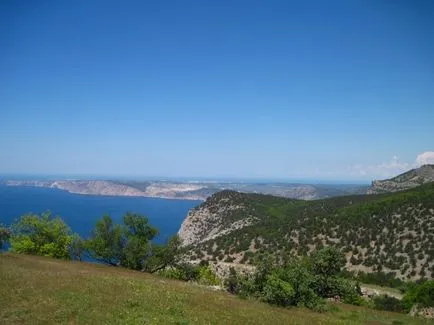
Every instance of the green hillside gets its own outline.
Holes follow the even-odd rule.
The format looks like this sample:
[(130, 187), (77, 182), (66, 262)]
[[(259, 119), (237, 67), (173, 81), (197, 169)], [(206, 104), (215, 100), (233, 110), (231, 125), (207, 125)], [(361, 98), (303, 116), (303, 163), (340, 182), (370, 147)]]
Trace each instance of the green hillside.
[(0, 254), (0, 324), (185, 324), (319, 324), (369, 324), (374, 325), (391, 324), (433, 324), (433, 321), (414, 318), (404, 315), (338, 304), (336, 311), (320, 314), (305, 309), (293, 308), (287, 309), (274, 307), (255, 301), (244, 300), (223, 292), (216, 292), (211, 289), (188, 283), (175, 281), (125, 269), (78, 262), (70, 262), (43, 257), (9, 254)]
[(269, 252), (281, 256), (297, 255), (302, 256), (328, 245), (339, 247), (346, 254), (348, 269), (367, 272), (379, 271), (393, 272), (402, 279), (432, 278), (434, 274), (434, 183), (429, 183), (407, 191), (377, 195), (360, 195), (340, 197), (313, 201), (294, 200), (258, 194), (246, 194), (230, 191), (224, 191), (216, 194), (190, 213), (179, 233), (186, 238), (195, 238), (190, 243), (190, 258), (235, 263), (251, 263), (254, 256), (264, 252)]

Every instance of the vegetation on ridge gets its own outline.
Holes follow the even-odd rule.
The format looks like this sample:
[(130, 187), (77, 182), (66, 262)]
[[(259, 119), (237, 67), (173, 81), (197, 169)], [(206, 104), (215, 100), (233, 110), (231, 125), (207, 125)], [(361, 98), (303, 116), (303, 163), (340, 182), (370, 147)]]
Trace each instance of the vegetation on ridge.
[[(354, 271), (390, 273), (402, 279), (432, 278), (434, 274), (434, 182), (407, 191), (378, 195), (366, 195), (339, 197), (314, 201), (302, 201), (257, 194), (246, 194), (228, 191), (217, 193), (193, 211), (192, 215), (205, 211), (207, 215), (214, 215), (218, 221), (213, 219), (206, 223), (202, 218), (199, 230), (195, 230), (196, 240), (189, 247), (189, 257), (193, 259), (241, 263), (253, 263), (255, 256), (267, 252), (281, 256), (305, 256), (326, 246), (336, 246), (345, 254), (348, 267)], [(221, 230), (219, 235), (214, 232), (212, 238), (207, 235), (217, 227)], [(244, 220), (249, 220), (248, 224), (238, 227), (232, 226)]]

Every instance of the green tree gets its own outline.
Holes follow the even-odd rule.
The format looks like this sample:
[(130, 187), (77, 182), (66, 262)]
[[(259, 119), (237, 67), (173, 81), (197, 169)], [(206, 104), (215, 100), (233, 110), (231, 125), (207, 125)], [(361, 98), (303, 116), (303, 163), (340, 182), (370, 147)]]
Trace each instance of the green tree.
[(166, 245), (153, 245), (147, 259), (144, 264), (144, 270), (153, 273), (159, 271), (168, 267), (174, 267), (180, 264), (179, 258), (184, 250), (181, 245), (181, 241), (178, 235), (175, 235), (168, 239)]
[(86, 244), (87, 249), (92, 257), (107, 264), (115, 266), (122, 266), (137, 270), (148, 270), (154, 273), (158, 268), (158, 262), (164, 259), (166, 252), (169, 248), (160, 248), (157, 246), (153, 247), (151, 241), (158, 233), (157, 229), (153, 227), (148, 223), (148, 219), (144, 216), (132, 213), (127, 213), (123, 219), (123, 225), (115, 225), (110, 216), (105, 216), (97, 222), (96, 226)]
[(268, 276), (264, 286), (263, 291), (264, 300), (270, 303), (282, 306), (294, 305), (296, 292), (290, 283), (281, 279), (277, 274), (272, 274)]
[(70, 229), (60, 217), (53, 217), (49, 211), (40, 216), (31, 214), (23, 216), (15, 223), (12, 225), (11, 246), (13, 251), (20, 253), (48, 256), (56, 258), (70, 259), (70, 247), (73, 237)]
[(434, 280), (429, 280), (419, 284), (415, 284), (409, 288), (408, 292), (404, 296), (402, 301), (405, 307), (406, 311), (410, 311), (410, 310), (414, 304), (418, 304), (424, 307), (434, 307)]
[(146, 261), (153, 255), (152, 252), (151, 241), (158, 233), (157, 229), (149, 225), (147, 217), (132, 213), (128, 213), (124, 216), (123, 239), (123, 244), (121, 265), (134, 269), (139, 270), (143, 269)]
[(78, 234), (74, 234), (73, 237), (70, 247), (70, 252), (72, 260), (76, 260), (81, 261), (82, 257), (86, 250), (85, 243), (85, 242)]
[(97, 222), (95, 227), (86, 243), (86, 247), (90, 255), (94, 258), (104, 263), (115, 266), (120, 265), (121, 260), (123, 260), (123, 228), (119, 225), (114, 225), (111, 216), (105, 215), (102, 219)]
[(9, 228), (2, 226), (0, 226), (0, 249), (4, 247), (8, 241), (10, 237), (11, 233)]
[(317, 275), (328, 277), (337, 276), (341, 272), (345, 265), (346, 260), (344, 254), (336, 248), (331, 246), (329, 246), (317, 251), (313, 254), (311, 258), (312, 272)]

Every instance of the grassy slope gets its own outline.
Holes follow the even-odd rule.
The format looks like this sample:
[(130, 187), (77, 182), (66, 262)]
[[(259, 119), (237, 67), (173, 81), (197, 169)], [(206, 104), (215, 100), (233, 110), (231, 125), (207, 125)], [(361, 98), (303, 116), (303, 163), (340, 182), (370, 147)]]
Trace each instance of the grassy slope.
[(272, 307), (262, 303), (240, 299), (222, 292), (214, 292), (209, 289), (186, 283), (174, 281), (138, 272), (92, 264), (61, 261), (42, 257), (8, 254), (0, 254), (0, 324), (226, 324), (373, 324), (433, 324), (434, 322), (411, 318), (405, 315), (376, 311), (339, 304), (339, 311), (320, 314), (299, 308), (286, 309)]

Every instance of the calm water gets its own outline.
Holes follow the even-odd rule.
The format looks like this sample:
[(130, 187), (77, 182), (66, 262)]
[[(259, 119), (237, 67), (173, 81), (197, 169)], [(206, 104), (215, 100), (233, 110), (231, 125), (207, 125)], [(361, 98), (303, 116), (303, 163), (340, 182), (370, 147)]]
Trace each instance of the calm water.
[(124, 214), (129, 211), (139, 213), (148, 217), (151, 224), (159, 229), (160, 233), (155, 242), (163, 242), (170, 236), (176, 233), (189, 210), (201, 203), (200, 201), (182, 200), (172, 200), (148, 198), (108, 196), (93, 196), (73, 194), (56, 189), (25, 187), (10, 187), (0, 185), (0, 223), (8, 225), (18, 217), (29, 212), (39, 214), (49, 209), (53, 214), (58, 215), (70, 226), (73, 231), (84, 237), (88, 236), (96, 221), (105, 214), (109, 214), (116, 222), (121, 222)]

